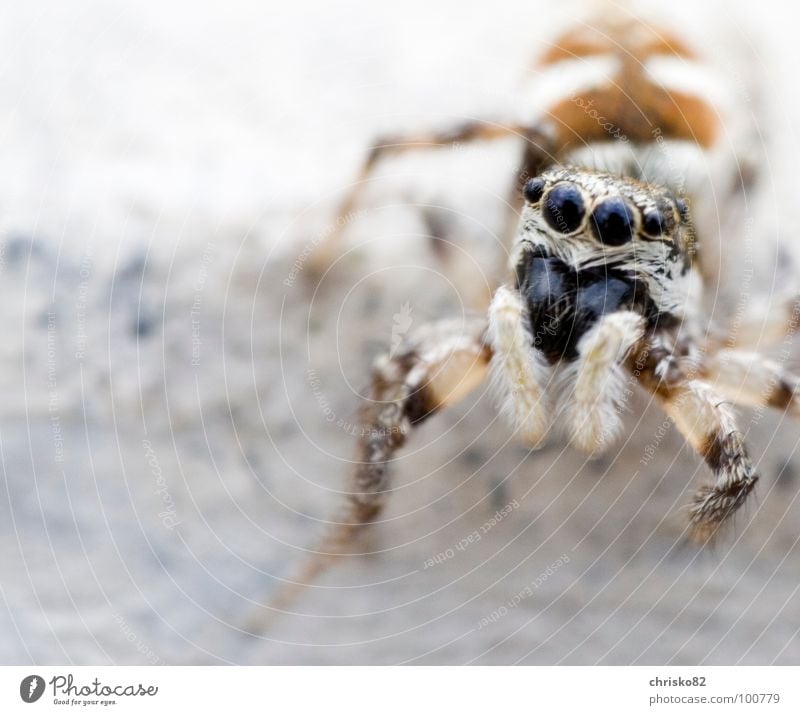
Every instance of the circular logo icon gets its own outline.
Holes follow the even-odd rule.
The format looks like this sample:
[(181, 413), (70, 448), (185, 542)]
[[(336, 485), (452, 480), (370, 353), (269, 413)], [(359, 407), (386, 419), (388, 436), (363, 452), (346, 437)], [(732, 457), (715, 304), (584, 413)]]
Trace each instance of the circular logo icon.
[(41, 676), (35, 675), (30, 675), (22, 679), (20, 686), (20, 695), (22, 700), (27, 703), (32, 703), (37, 701), (43, 695), (45, 688), (45, 681)]

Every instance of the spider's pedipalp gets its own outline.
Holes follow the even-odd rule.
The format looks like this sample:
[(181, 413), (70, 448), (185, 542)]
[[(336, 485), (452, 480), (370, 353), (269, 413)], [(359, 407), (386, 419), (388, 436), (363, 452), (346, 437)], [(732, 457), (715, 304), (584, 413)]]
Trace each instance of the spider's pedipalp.
[(631, 311), (618, 311), (604, 316), (583, 336), (578, 344), (578, 357), (567, 369), (564, 376), (567, 383), (563, 396), (562, 410), (572, 443), (581, 450), (590, 453), (597, 452), (611, 445), (620, 432), (622, 422), (619, 415), (626, 392), (624, 385), (626, 373), (622, 363), (643, 338), (645, 323), (643, 316)]
[(463, 321), (447, 320), (424, 326), (411, 334), (395, 352), (376, 361), (366, 400), (362, 408), (358, 458), (355, 463), (340, 520), (332, 523), (320, 547), (310, 552), (308, 559), (296, 578), (285, 582), (267, 608), (248, 624), (251, 631), (262, 632), (274, 614), (285, 610), (299, 591), (308, 585), (336, 559), (356, 551), (364, 530), (380, 516), (390, 489), (389, 465), (394, 455), (405, 443), (412, 428), (440, 409), (453, 404), (477, 387), (488, 374), (491, 351), (484, 341), (487, 326), (485, 318), (468, 318)]
[(753, 489), (758, 479), (746, 450), (742, 433), (738, 430), (732, 409), (711, 386), (701, 380), (687, 380), (681, 384), (669, 387), (662, 383), (650, 385), (666, 412), (692, 447), (700, 454), (713, 473), (715, 481), (700, 488), (696, 493), (689, 511), (693, 537), (701, 543), (711, 540), (725, 521), (735, 513)]
[(493, 350), (491, 365), (493, 380), (502, 401), (502, 409), (510, 418), (522, 438), (532, 444), (537, 444), (544, 436), (549, 426), (549, 417), (544, 398), (544, 391), (552, 372), (545, 357), (534, 345), (534, 339), (528, 327), (527, 314), (520, 292), (503, 285), (495, 293), (489, 312), (489, 341)]

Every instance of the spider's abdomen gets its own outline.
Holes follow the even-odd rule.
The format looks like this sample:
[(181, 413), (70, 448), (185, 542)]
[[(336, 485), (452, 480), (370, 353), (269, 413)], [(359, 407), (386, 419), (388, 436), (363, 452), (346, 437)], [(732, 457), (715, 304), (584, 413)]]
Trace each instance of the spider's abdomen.
[(551, 364), (562, 360), (571, 361), (578, 356), (577, 346), (584, 334), (604, 315), (620, 310), (632, 310), (644, 316), (652, 328), (663, 316), (659, 314), (643, 282), (629, 273), (606, 266), (576, 270), (558, 258), (530, 254), (527, 261), (521, 266), (518, 275), (518, 288), (526, 301), (534, 347), (542, 352)]

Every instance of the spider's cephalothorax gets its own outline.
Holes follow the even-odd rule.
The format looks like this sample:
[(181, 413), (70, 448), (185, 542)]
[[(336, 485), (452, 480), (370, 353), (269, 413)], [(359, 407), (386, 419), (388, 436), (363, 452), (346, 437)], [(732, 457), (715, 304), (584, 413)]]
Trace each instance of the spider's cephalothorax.
[[(532, 445), (540, 442), (554, 425), (562, 427), (575, 447), (594, 454), (608, 448), (619, 434), (628, 385), (637, 385), (661, 406), (710, 470), (711, 478), (699, 489), (689, 510), (692, 532), (699, 541), (709, 540), (746, 500), (757, 480), (731, 405), (770, 406), (800, 417), (800, 380), (753, 350), (752, 336), (757, 336), (761, 347), (779, 343), (800, 321), (800, 302), (793, 291), (767, 315), (740, 316), (735, 328), (713, 330), (701, 301), (702, 287), (718, 302), (721, 266), (734, 255), (736, 222), (728, 225), (746, 181), (740, 158), (731, 152), (722, 110), (710, 100), (716, 85), (699, 81), (706, 71), (692, 51), (674, 35), (635, 19), (580, 24), (552, 43), (536, 65), (540, 85), (531, 122), (467, 122), (451, 130), (378, 142), (364, 163), (363, 179), (382, 156), (425, 146), (517, 136), (524, 147), (520, 188), (510, 199), (514, 237), (507, 281), (492, 293), (488, 313), (463, 320), (441, 320), (411, 332), (398, 348), (376, 362), (362, 416), (364, 425), (345, 513), (293, 586), (305, 585), (334, 558), (352, 550), (365, 527), (378, 519), (390, 488), (387, 465), (418, 423), (472, 391), (490, 376), (515, 434)], [(337, 253), (339, 232), (334, 232), (314, 257), (324, 269)], [(342, 216), (353, 208), (364, 181), (348, 192), (339, 209)], [(271, 608), (279, 610), (292, 593), (284, 589)]]
[(691, 232), (685, 202), (664, 190), (612, 175), (557, 167), (527, 182), (523, 192), (528, 205), (523, 210), (515, 256), (516, 288), (522, 296), (530, 322), (534, 347), (543, 352), (550, 363), (576, 360), (581, 339), (604, 316), (624, 309), (640, 315), (647, 331), (673, 329), (684, 321), (687, 298), (700, 284), (690, 266)]
[(620, 432), (626, 370), (635, 359), (640, 381), (649, 370), (658, 384), (679, 383), (684, 372), (694, 371), (697, 357), (693, 335), (694, 315), (691, 309), (700, 290), (700, 281), (691, 259), (693, 232), (686, 201), (667, 189), (603, 172), (557, 166), (528, 181), (523, 189), (525, 203), (511, 260), (515, 281), (497, 290), (491, 303), (485, 340), (491, 351), (490, 368), (512, 424), (529, 443), (539, 443), (555, 421), (562, 426), (575, 446), (590, 453), (605, 450)]

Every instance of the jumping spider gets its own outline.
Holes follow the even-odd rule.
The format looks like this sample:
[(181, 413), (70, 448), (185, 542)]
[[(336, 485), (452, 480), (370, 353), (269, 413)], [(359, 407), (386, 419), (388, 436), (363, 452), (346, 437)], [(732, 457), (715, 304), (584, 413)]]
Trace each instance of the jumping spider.
[[(307, 584), (329, 561), (351, 550), (365, 527), (379, 517), (390, 490), (388, 464), (418, 424), (462, 398), (491, 376), (513, 430), (530, 444), (538, 444), (555, 421), (578, 449), (595, 454), (607, 449), (621, 433), (620, 413), (628, 382), (638, 383), (664, 410), (711, 471), (712, 478), (697, 491), (688, 513), (693, 534), (701, 542), (709, 541), (745, 501), (758, 482), (731, 405), (770, 406), (800, 418), (800, 380), (769, 359), (746, 348), (753, 331), (740, 324), (738, 339), (711, 331), (702, 305), (703, 290), (714, 289), (720, 250), (713, 247), (714, 228), (703, 208), (711, 169), (739, 175), (737, 159), (719, 160), (725, 141), (718, 117), (702, 96), (669, 85), (678, 69), (695, 66), (695, 57), (681, 41), (655, 27), (629, 21), (581, 26), (554, 43), (539, 66), (566, 79), (565, 64), (584, 63), (588, 78), (578, 79), (570, 97), (552, 100), (529, 125), (472, 122), (456, 130), (422, 138), (379, 142), (365, 163), (364, 176), (383, 153), (429, 142), (488, 140), (511, 134), (525, 139), (523, 204), (511, 253), (511, 278), (494, 292), (486, 315), (434, 322), (411, 333), (399, 348), (376, 362), (362, 414), (364, 429), (344, 515), (293, 586)], [(798, 305), (794, 298), (759, 320), (762, 335), (780, 336), (798, 324)], [(687, 164), (679, 187), (659, 151), (682, 158)], [(342, 214), (355, 204), (356, 189), (341, 203)], [(275, 609), (287, 602), (291, 587), (272, 603)], [(322, 262), (330, 261), (332, 245), (321, 250)], [(734, 181), (713, 178), (716, 185), (734, 186)], [(616, 65), (593, 67), (616, 57)], [(654, 136), (662, 142), (654, 153)]]

